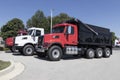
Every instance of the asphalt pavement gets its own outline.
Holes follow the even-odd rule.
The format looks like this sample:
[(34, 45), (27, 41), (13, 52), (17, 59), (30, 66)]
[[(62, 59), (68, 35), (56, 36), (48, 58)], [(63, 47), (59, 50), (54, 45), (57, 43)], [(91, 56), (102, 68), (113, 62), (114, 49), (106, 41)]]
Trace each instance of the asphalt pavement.
[(10, 52), (6, 53), (4, 52), (0, 52), (0, 59), (5, 60), (12, 60), (16, 62), (22, 62), (20, 63), (24, 64), (25, 68), (24, 72), (19, 75), (11, 80), (120, 80), (120, 63), (119, 65), (120, 57), (120, 51), (118, 48), (117, 50), (113, 50), (113, 56), (112, 54), (110, 58), (102, 58), (98, 59), (96, 58), (92, 59), (88, 59), (81, 57), (66, 56), (62, 59), (59, 61), (49, 61), (45, 58), (38, 58), (36, 55), (32, 56), (24, 56), (18, 53), (14, 53), (14, 54)]

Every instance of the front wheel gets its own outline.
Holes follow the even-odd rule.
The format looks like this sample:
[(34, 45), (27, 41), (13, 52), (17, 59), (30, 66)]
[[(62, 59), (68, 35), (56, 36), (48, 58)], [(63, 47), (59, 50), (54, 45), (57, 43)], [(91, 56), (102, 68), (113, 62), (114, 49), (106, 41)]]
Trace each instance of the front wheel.
[(62, 54), (62, 49), (58, 46), (52, 46), (48, 51), (48, 58), (52, 61), (59, 61), (61, 59), (63, 52)]
[(33, 55), (34, 51), (34, 47), (31, 45), (28, 45), (24, 46), (23, 50), (23, 54), (27, 56), (29, 56)]

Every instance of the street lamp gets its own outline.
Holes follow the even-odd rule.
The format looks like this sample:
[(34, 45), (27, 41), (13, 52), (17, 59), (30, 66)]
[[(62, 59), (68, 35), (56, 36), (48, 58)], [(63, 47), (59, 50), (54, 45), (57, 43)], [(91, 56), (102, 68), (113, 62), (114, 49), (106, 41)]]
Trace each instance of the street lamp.
[(53, 10), (55, 9), (51, 9), (51, 27), (50, 31), (52, 34), (52, 22)]

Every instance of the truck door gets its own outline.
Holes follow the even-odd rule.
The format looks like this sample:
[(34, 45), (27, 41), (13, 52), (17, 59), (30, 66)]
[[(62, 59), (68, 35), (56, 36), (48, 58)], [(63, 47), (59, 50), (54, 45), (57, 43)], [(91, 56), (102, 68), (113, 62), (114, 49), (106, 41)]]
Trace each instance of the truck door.
[(37, 44), (38, 38), (41, 34), (41, 31), (39, 30), (35, 30), (35, 39), (34, 40)]
[(72, 26), (68, 26), (66, 30), (67, 36), (66, 34), (66, 38), (67, 44), (72, 45), (77, 45), (77, 32), (76, 28)]

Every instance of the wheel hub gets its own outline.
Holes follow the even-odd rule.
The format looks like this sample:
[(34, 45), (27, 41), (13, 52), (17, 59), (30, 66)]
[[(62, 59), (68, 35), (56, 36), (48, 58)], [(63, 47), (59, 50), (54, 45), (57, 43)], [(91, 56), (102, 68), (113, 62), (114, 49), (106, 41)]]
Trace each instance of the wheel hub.
[(55, 49), (56, 50), (53, 50), (52, 54), (54, 58), (58, 58), (60, 54), (59, 50)]
[(104, 52), (100, 51), (98, 53), (99, 56), (102, 56), (102, 53)]
[(89, 52), (90, 57), (93, 57), (94, 56), (94, 52), (92, 51)]
[(32, 53), (32, 49), (31, 48), (27, 48), (26, 51), (27, 54), (31, 54)]
[(110, 51), (108, 49), (106, 52), (107, 57), (108, 56), (110, 55)]

